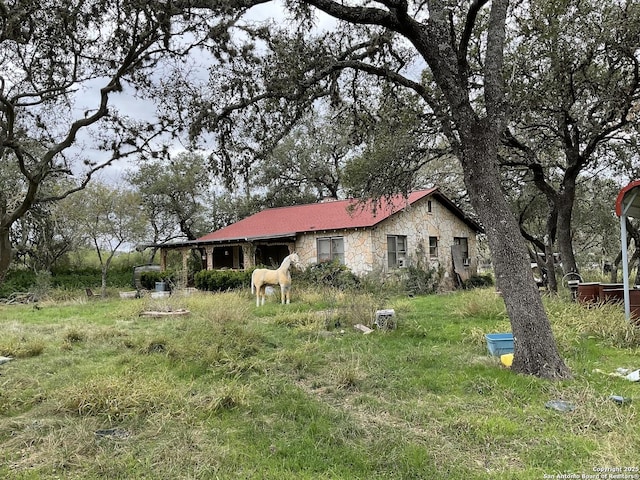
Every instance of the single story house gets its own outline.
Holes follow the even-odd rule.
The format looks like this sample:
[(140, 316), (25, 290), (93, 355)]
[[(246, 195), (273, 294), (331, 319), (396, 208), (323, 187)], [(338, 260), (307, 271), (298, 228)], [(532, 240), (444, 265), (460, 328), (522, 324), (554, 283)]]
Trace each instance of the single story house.
[(363, 204), (353, 200), (335, 200), (303, 205), (266, 209), (249, 217), (190, 242), (165, 244), (160, 246), (162, 268), (166, 268), (166, 254), (169, 249), (182, 249), (185, 268), (190, 250), (197, 249), (201, 252), (203, 264), (208, 269), (247, 269), (257, 265), (277, 266), (286, 256), (295, 251), (304, 265), (333, 260), (337, 260), (359, 275), (374, 271), (387, 272), (413, 264), (438, 268), (442, 267), (447, 277), (465, 279), (477, 272), (477, 235), (483, 229), (436, 188), (412, 192), (408, 197), (398, 196), (377, 205), (371, 202)]

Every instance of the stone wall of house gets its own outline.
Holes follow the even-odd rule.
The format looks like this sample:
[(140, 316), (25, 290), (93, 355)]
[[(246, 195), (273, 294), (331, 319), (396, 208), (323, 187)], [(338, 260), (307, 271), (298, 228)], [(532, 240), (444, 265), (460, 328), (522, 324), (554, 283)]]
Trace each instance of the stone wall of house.
[(372, 230), (345, 230), (319, 233), (309, 234), (303, 236), (296, 241), (296, 251), (300, 258), (301, 263), (305, 265), (317, 263), (317, 239), (329, 237), (342, 237), (344, 242), (345, 264), (355, 273), (359, 275), (368, 272), (372, 270), (374, 266), (374, 259), (372, 237)]
[[(467, 238), (469, 255), (472, 263), (467, 267), (470, 274), (476, 273), (477, 267), (477, 240), (475, 231), (442, 204), (433, 198), (429, 197), (409, 206), (404, 212), (395, 215), (382, 222), (375, 232), (373, 239), (374, 251), (378, 256), (373, 262), (384, 271), (388, 271), (387, 254), (387, 235), (402, 235), (407, 237), (407, 254), (409, 264), (427, 266), (437, 268), (442, 267), (445, 272), (445, 278), (453, 275), (451, 248), (456, 237)], [(429, 250), (429, 237), (436, 237), (438, 241), (437, 256), (431, 256)], [(431, 203), (431, 211), (429, 211), (429, 199)]]
[(307, 234), (299, 236), (296, 241), (295, 250), (299, 257), (301, 264), (305, 265), (309, 265), (317, 262), (316, 236)]
[[(298, 238), (295, 248), (303, 264), (307, 265), (317, 262), (317, 239), (323, 237), (344, 237), (345, 264), (355, 273), (360, 274), (376, 270), (384, 272), (388, 271), (387, 252), (387, 235), (407, 236), (407, 255), (409, 263), (415, 265), (418, 261), (423, 265), (437, 268), (442, 265), (448, 277), (453, 274), (451, 253), (454, 237), (463, 237), (468, 239), (469, 255), (472, 261), (469, 267), (470, 273), (475, 273), (477, 266), (477, 246), (476, 233), (466, 224), (435, 199), (428, 197), (410, 206), (405, 210), (390, 217), (373, 229), (349, 230), (308, 234)], [(429, 237), (438, 237), (438, 249), (437, 256), (429, 256)], [(429, 211), (429, 199), (431, 203), (431, 211)]]

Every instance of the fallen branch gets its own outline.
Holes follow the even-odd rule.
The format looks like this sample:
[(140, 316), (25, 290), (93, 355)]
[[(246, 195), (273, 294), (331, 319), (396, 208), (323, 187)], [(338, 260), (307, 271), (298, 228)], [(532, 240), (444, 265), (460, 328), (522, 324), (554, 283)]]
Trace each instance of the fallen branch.
[(181, 316), (190, 314), (189, 310), (180, 309), (173, 311), (144, 311), (140, 313), (140, 316), (153, 317), (176, 316)]

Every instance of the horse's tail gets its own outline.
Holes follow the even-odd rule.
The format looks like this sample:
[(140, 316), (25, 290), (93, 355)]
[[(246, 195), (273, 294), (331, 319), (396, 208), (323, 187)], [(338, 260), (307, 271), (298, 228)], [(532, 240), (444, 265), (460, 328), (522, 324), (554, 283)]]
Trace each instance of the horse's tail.
[(254, 294), (255, 292), (255, 286), (254, 281), (255, 269), (253, 273), (252, 271), (251, 280), (251, 293)]

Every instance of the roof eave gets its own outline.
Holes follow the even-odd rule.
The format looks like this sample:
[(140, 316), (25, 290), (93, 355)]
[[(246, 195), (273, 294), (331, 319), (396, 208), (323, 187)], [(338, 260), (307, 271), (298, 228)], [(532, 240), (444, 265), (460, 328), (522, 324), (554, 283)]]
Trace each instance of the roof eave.
[(454, 202), (436, 188), (432, 195), (438, 198), (440, 202), (444, 204), (448, 208), (461, 220), (478, 233), (484, 233), (485, 231), (483, 227), (477, 222), (471, 218), (468, 217), (461, 208), (457, 206)]
[(616, 215), (619, 217), (623, 215), (629, 216), (635, 218), (640, 218), (640, 180), (636, 180), (631, 182), (626, 186), (621, 189), (616, 200)]

